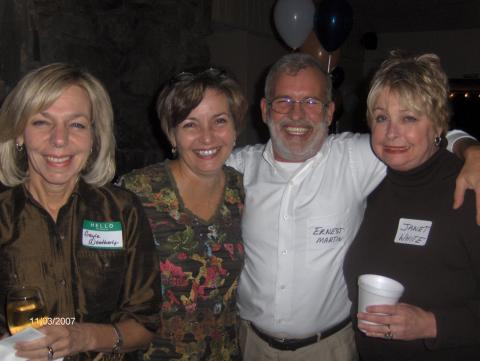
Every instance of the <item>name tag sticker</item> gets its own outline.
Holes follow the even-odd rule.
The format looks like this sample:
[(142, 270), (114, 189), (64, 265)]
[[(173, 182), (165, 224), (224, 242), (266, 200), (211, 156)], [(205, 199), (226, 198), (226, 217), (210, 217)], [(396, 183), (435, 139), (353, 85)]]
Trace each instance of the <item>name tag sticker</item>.
[(83, 220), (82, 237), (82, 245), (86, 247), (98, 249), (122, 249), (123, 247), (122, 227), (121, 222), (100, 222), (88, 220)]
[(398, 227), (394, 242), (396, 243), (423, 246), (426, 244), (432, 224), (432, 221), (418, 220), (408, 219), (404, 218), (400, 218)]
[(339, 226), (331, 225), (325, 225), (321, 226), (310, 226), (309, 229), (314, 246), (329, 245), (335, 245), (343, 243), (345, 235), (345, 228)]

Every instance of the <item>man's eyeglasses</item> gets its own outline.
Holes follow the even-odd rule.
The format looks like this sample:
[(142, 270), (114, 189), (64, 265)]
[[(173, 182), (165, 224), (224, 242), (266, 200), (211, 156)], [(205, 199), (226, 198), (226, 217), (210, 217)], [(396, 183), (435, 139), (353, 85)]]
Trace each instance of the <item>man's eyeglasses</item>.
[(317, 99), (312, 97), (309, 97), (298, 100), (295, 100), (289, 97), (279, 97), (267, 102), (273, 111), (282, 114), (286, 114), (290, 113), (293, 109), (295, 103), (299, 103), (304, 111), (314, 114), (320, 114), (328, 105)]

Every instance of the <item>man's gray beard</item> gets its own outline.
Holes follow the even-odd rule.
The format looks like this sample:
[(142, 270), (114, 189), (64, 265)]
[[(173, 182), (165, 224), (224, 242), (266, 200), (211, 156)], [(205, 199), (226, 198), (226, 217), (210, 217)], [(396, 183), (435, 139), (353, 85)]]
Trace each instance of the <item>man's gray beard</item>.
[[(319, 151), (328, 135), (328, 127), (327, 122), (322, 121), (320, 124), (323, 128), (321, 132), (317, 132), (316, 137), (323, 137), (319, 144), (311, 139), (308, 146), (304, 148), (302, 152), (293, 152), (283, 143), (282, 139), (279, 135), (274, 136), (276, 129), (271, 119), (267, 119), (267, 125), (269, 129), (272, 144), (275, 154), (277, 154), (287, 161), (294, 162), (302, 162), (307, 160), (315, 156)], [(279, 125), (281, 126), (281, 122)]]

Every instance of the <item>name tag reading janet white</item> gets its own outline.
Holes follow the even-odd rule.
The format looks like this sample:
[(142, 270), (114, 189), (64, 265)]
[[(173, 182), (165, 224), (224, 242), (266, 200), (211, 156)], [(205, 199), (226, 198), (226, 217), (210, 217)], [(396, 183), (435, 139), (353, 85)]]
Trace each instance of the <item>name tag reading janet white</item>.
[(404, 218), (400, 218), (398, 227), (394, 242), (396, 243), (407, 244), (411, 245), (424, 246), (427, 242), (432, 223), (431, 221), (408, 219)]
[(82, 239), (82, 245), (87, 247), (99, 249), (122, 249), (123, 247), (122, 227), (121, 222), (100, 222), (88, 220), (83, 220)]

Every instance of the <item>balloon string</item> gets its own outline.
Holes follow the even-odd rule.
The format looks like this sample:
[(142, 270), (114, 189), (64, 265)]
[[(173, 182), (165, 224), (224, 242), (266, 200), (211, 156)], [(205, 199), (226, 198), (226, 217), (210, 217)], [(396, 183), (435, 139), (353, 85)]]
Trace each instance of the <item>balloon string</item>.
[(329, 53), (328, 60), (327, 73), (330, 73), (331, 57), (332, 56), (331, 53)]

